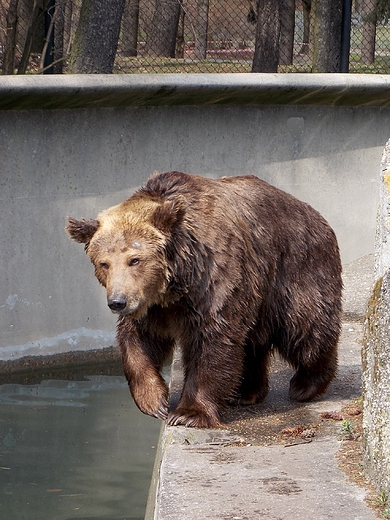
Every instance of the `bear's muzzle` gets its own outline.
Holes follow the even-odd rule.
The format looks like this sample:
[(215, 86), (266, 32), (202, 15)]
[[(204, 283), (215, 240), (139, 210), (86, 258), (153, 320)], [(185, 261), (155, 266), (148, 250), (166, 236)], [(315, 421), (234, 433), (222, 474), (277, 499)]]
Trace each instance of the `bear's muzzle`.
[(129, 299), (122, 293), (121, 293), (107, 298), (107, 303), (112, 312), (117, 314), (124, 315), (136, 315), (140, 309), (141, 305), (141, 300), (136, 297)]
[(127, 300), (124, 294), (120, 294), (110, 298), (108, 298), (107, 303), (112, 312), (117, 313), (119, 313), (125, 309), (127, 305)]

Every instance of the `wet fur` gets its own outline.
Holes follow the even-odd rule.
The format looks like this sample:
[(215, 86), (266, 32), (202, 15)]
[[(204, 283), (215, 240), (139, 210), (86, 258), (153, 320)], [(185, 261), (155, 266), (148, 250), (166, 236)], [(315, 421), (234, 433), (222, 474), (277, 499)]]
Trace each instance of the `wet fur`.
[[(310, 400), (324, 393), (337, 370), (337, 345), (340, 332), (342, 280), (340, 258), (335, 234), (320, 214), (308, 205), (254, 177), (223, 178), (216, 180), (174, 172), (155, 175), (128, 200), (88, 221), (70, 218), (67, 231), (74, 240), (85, 243), (99, 281), (107, 287), (107, 298), (115, 291), (140, 306), (134, 311), (127, 309), (118, 316), (117, 338), (122, 354), (124, 370), (135, 402), (143, 412), (167, 420), (169, 424), (208, 428), (219, 425), (221, 413), (228, 402), (235, 400), (245, 404), (254, 404), (264, 399), (268, 391), (268, 368), (270, 352), (274, 349), (297, 370), (290, 384), (290, 398), (300, 401)], [(185, 374), (183, 391), (176, 409), (168, 412), (168, 389), (160, 374), (163, 363), (176, 344), (181, 347)], [(136, 270), (128, 268), (129, 258), (136, 253), (130, 244), (142, 242), (142, 256)], [(114, 262), (106, 274), (102, 272), (102, 257)]]

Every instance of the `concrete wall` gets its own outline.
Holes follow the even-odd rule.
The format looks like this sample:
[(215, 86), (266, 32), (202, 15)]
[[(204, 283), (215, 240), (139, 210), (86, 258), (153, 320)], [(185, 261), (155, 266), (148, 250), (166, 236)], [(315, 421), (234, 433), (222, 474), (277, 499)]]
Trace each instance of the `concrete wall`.
[(72, 243), (63, 232), (66, 216), (93, 217), (101, 210), (124, 199), (155, 170), (164, 171), (172, 169), (212, 176), (244, 174), (255, 174), (310, 203), (325, 215), (337, 232), (345, 264), (374, 250), (375, 221), (378, 202), (377, 168), (383, 147), (390, 133), (389, 84), (388, 77), (345, 75), (201, 75), (0, 77), (0, 195), (2, 208), (0, 262), (0, 360), (27, 354), (111, 345), (116, 321), (106, 307), (104, 291), (94, 278), (92, 269), (81, 245)]
[(390, 493), (390, 383), (390, 237), (390, 140), (385, 147), (382, 158), (380, 181), (380, 204), (378, 212), (376, 254), (375, 282), (368, 308), (365, 322), (364, 339), (362, 352), (364, 405), (363, 410), (364, 451), (365, 469), (378, 490)]

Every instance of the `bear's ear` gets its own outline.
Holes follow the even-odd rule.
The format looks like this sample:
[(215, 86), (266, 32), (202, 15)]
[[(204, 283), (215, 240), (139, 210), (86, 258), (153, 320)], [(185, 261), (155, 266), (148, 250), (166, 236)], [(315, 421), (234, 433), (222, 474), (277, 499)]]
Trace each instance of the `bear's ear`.
[(165, 201), (164, 203), (157, 207), (153, 214), (152, 219), (152, 224), (158, 229), (164, 233), (168, 233), (172, 232), (174, 228), (180, 224), (183, 220), (185, 213), (185, 200), (180, 197), (172, 201)]
[(99, 222), (94, 219), (87, 220), (83, 219), (81, 220), (77, 220), (72, 217), (68, 217), (68, 224), (65, 229), (66, 231), (73, 240), (80, 243), (88, 244), (97, 230), (99, 226)]

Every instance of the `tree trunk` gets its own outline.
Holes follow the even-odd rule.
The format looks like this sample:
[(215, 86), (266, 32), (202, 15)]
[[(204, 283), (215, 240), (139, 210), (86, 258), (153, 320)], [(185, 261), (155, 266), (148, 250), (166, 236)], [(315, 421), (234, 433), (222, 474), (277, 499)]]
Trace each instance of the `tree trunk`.
[(73, 36), (75, 32), (76, 19), (78, 20), (77, 10), (74, 8), (73, 3), (69, 2), (70, 1), (65, 0), (64, 19), (64, 29), (63, 36), (64, 44), (63, 42), (64, 51), (67, 56), (70, 54), (71, 49), (71, 45), (73, 41)]
[(196, 59), (201, 60), (205, 60), (207, 51), (208, 20), (209, 6), (209, 0), (198, 0), (197, 5), (197, 18), (195, 32), (196, 30), (195, 47), (195, 55)]
[(181, 2), (180, 14), (179, 18), (177, 34), (176, 43), (176, 50), (175, 52), (176, 58), (184, 58), (185, 44), (185, 15), (186, 13), (184, 8), (183, 7), (183, 2)]
[(15, 65), (15, 51), (16, 45), (17, 23), (17, 16), (18, 0), (10, 0), (6, 21), (6, 28), (5, 47), (3, 61), (3, 75), (9, 75), (13, 74)]
[(146, 48), (147, 54), (156, 56), (169, 57), (174, 58), (175, 54), (177, 31), (180, 14), (180, 0), (156, 0), (156, 7), (152, 21), (150, 34), (148, 35)]
[(279, 62), (280, 65), (292, 65), (293, 61), (294, 40), (295, 18), (295, 0), (281, 0), (280, 15), (281, 20), (280, 35)]
[(376, 0), (366, 0), (366, 3), (364, 4), (363, 19), (363, 28), (361, 50), (361, 62), (366, 65), (373, 64), (375, 59), (375, 51), (376, 29), (376, 17), (375, 12)]
[(70, 73), (111, 73), (115, 58), (120, 30), (121, 20), (124, 8), (125, 0), (83, 0), (79, 21), (74, 40), (71, 55), (69, 70)]
[(340, 58), (342, 25), (342, 0), (312, 0), (313, 31), (312, 37), (313, 45), (313, 59), (312, 72), (317, 73), (334, 73), (340, 71)]
[(311, 0), (302, 0), (303, 12), (303, 39), (302, 46), (300, 52), (302, 54), (308, 54), (309, 50), (310, 35), (311, 17)]
[(279, 0), (258, 0), (257, 5), (257, 11), (258, 15), (256, 31), (255, 50), (252, 68), (252, 72), (263, 72), (270, 73), (277, 72), (279, 60), (280, 15), (280, 4)]
[(358, 14), (360, 14), (364, 6), (364, 4), (365, 0), (355, 0), (353, 4), (354, 8), (354, 12)]
[(139, 0), (126, 0), (125, 3), (124, 13), (122, 19), (122, 54), (125, 56), (137, 56), (138, 31), (139, 21)]
[(34, 0), (33, 6), (28, 26), (26, 38), (24, 47), (21, 59), (19, 65), (18, 69), (17, 74), (25, 74), (27, 68), (28, 62), (30, 55), (33, 42), (34, 34), (35, 29), (36, 29), (39, 16), (39, 8), (38, 1)]
[(55, 5), (55, 10), (56, 14), (54, 30), (54, 38), (53, 61), (53, 74), (63, 74), (63, 62), (65, 54), (64, 49), (64, 35), (65, 13), (65, 0), (56, 0)]

